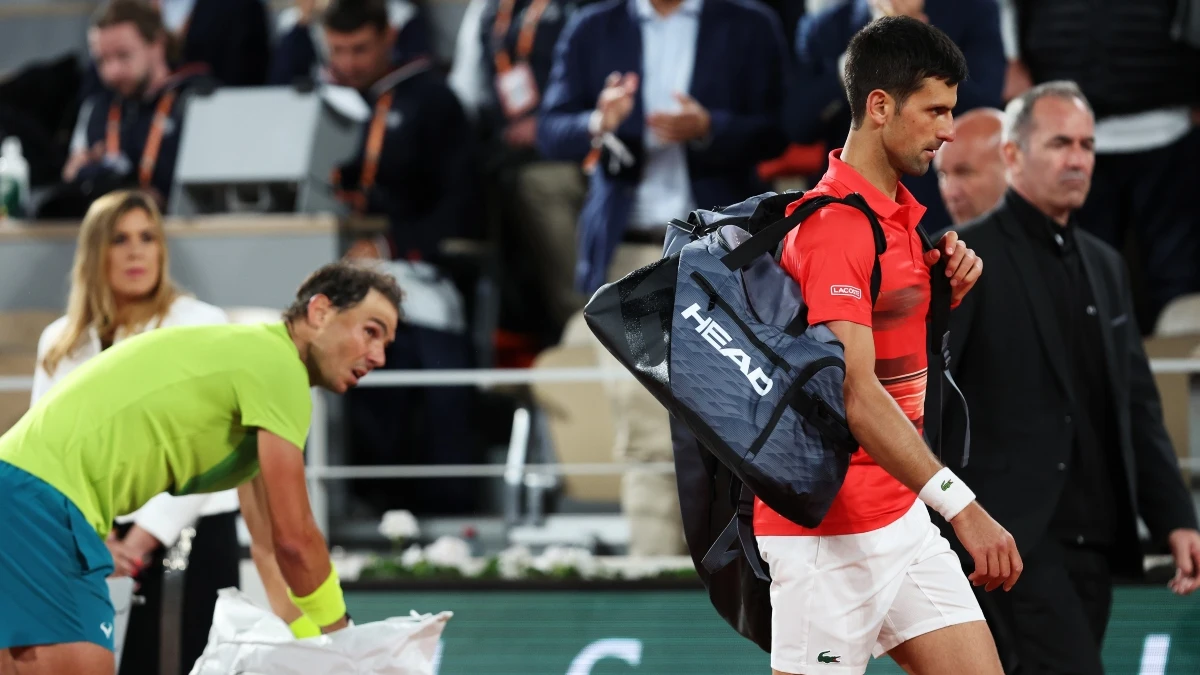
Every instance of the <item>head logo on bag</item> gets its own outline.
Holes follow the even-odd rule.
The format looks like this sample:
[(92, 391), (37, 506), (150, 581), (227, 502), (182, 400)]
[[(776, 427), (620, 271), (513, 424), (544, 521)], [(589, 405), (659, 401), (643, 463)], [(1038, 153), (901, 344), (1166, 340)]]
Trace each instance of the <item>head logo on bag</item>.
[(726, 347), (732, 340), (731, 336), (715, 319), (702, 317), (700, 313), (700, 307), (699, 303), (694, 303), (681, 313), (681, 317), (693, 319), (697, 322), (696, 332), (700, 333), (705, 340), (722, 354), (737, 364), (740, 370), (747, 378), (758, 394), (763, 397), (769, 394), (773, 386), (773, 380), (766, 376), (761, 367), (750, 370), (751, 359), (743, 350), (735, 347)]

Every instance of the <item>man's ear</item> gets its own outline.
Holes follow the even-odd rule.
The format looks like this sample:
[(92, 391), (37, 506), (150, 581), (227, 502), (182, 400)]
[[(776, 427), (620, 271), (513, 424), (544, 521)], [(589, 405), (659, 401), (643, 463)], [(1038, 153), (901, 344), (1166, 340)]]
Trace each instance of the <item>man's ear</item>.
[(865, 117), (872, 121), (875, 126), (881, 127), (886, 123), (890, 113), (895, 111), (895, 102), (891, 95), (880, 89), (875, 89), (870, 92), (866, 100), (865, 113)]
[(1017, 143), (1011, 140), (1003, 143), (1001, 149), (1007, 171), (1011, 174), (1018, 161), (1021, 151)]
[(306, 319), (311, 326), (319, 328), (322, 327), (328, 322), (335, 312), (335, 310), (329, 298), (323, 294), (316, 294), (310, 298), (307, 307)]

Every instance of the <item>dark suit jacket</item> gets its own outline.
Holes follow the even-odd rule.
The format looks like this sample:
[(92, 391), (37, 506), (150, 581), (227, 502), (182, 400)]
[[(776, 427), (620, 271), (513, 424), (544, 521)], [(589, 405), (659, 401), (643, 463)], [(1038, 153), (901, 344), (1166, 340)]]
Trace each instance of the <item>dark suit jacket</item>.
[[(472, 234), (472, 208), (477, 202), (477, 184), (474, 160), (475, 146), (469, 123), (458, 99), (445, 82), (443, 76), (430, 66), (415, 62), (382, 79), (371, 91), (361, 92), (369, 106), (374, 107), (382, 88), (391, 88), (393, 100), (381, 150), (375, 186), (367, 194), (367, 213), (386, 215), (389, 223), (389, 243), (393, 258), (438, 261), (441, 243), (444, 239)], [(362, 125), (358, 153), (341, 168), (341, 188), (356, 189), (360, 186), (369, 123)]]
[[(968, 467), (958, 471), (986, 509), (1013, 535), (1020, 550), (1028, 550), (1046, 531), (1062, 490), (1073, 442), (1072, 412), (1075, 398), (1065, 367), (1071, 345), (1065, 345), (1037, 267), (1031, 261), (1033, 242), (1006, 202), (960, 231), (961, 238), (985, 261), (983, 275), (951, 317), (951, 371), (969, 403), (972, 445)], [(1103, 333), (1127, 494), (1116, 494), (1123, 516), (1115, 572), (1138, 577), (1143, 570), (1134, 514), (1142, 516), (1155, 539), (1164, 540), (1171, 529), (1196, 526), (1194, 507), (1178, 468), (1178, 461), (1164, 427), (1160, 401), (1134, 317), (1129, 280), (1120, 254), (1080, 228), (1076, 233), (1082, 260), (1094, 296)], [(961, 426), (962, 416), (948, 409), (945, 423)]]
[(86, 149), (104, 143), (107, 135), (109, 109), (114, 102), (118, 103), (121, 111), (119, 142), (122, 159), (118, 163), (106, 159), (90, 163), (80, 169), (74, 182), (84, 185), (91, 183), (108, 185), (112, 187), (136, 187), (139, 165), (144, 153), (159, 101), (169, 91), (176, 92), (177, 99), (171, 107), (170, 123), (166, 125), (150, 181), (153, 188), (165, 199), (170, 198), (189, 97), (205, 90), (210, 90), (217, 84), (206, 64), (188, 64), (176, 71), (162, 89), (148, 93), (140, 99), (125, 99), (105, 88), (84, 100), (76, 130)]
[[(804, 16), (796, 28), (795, 49), (798, 63), (796, 80), (788, 98), (787, 129), (793, 140), (801, 144), (824, 142), (828, 148), (842, 147), (850, 127), (850, 110), (836, 65), (855, 33), (870, 22), (872, 15), (868, 0), (854, 0), (834, 5), (820, 12)], [(963, 53), (968, 63), (969, 76), (958, 88), (958, 102), (953, 112), (960, 114), (977, 107), (1002, 107), (1002, 94), (1006, 64), (1001, 38), (999, 11), (997, 0), (926, 0), (925, 11), (932, 24), (947, 34)], [(949, 226), (950, 220), (941, 200), (935, 173), (932, 169), (923, 176), (903, 178), (905, 185), (928, 211), (922, 223), (932, 234)]]
[[(710, 112), (712, 129), (707, 144), (688, 144), (687, 160), (693, 198), (702, 209), (735, 203), (769, 189), (757, 175), (757, 163), (779, 155), (787, 147), (780, 117), (789, 67), (779, 19), (755, 0), (705, 0), (701, 11), (693, 77), (688, 93)], [(632, 0), (606, 0), (575, 12), (560, 38), (540, 112), (537, 148), (549, 159), (582, 161), (592, 148), (587, 122), (609, 73), (642, 72), (642, 34)], [(580, 217), (576, 286), (588, 296), (604, 283), (608, 266), (626, 228), (639, 179), (637, 167), (611, 175), (606, 172), (607, 162), (601, 162), (591, 176), (588, 194)], [(631, 114), (615, 133), (636, 157), (641, 153), (645, 116), (639, 91)]]

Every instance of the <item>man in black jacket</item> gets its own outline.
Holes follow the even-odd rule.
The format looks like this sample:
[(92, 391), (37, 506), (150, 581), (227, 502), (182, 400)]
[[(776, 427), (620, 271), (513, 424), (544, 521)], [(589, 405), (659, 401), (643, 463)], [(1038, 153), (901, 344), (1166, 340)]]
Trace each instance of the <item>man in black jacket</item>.
[[(1136, 519), (1141, 515), (1156, 541), (1169, 543), (1178, 570), (1170, 588), (1183, 596), (1200, 585), (1200, 541), (1194, 508), (1163, 425), (1161, 407), (1133, 314), (1128, 277), (1118, 252), (1081, 228), (1075, 214), (1087, 196), (1095, 160), (1093, 112), (1076, 84), (1058, 81), (1041, 84), (1013, 100), (1006, 111), (1004, 152), (1010, 187), (999, 207), (963, 229), (978, 255), (989, 262), (983, 276), (951, 318), (951, 369), (968, 401), (973, 442), (969, 466), (961, 473), (984, 507), (1013, 534), (1026, 564), (1022, 579), (1008, 594), (978, 594), (1008, 673), (1103, 673), (1099, 652), (1111, 608), (1113, 576), (1139, 577), (1143, 571)], [(947, 425), (963, 424), (948, 411)]]
[(1200, 290), (1200, 220), (1191, 201), (1192, 190), (1200, 181), (1200, 131), (1188, 109), (1200, 110), (1200, 51), (1177, 38), (1172, 27), (1186, 2), (1175, 0), (1009, 0), (1014, 8), (1019, 55), (1012, 65), (1006, 95), (1017, 95), (1033, 84), (1056, 80), (1076, 81), (1096, 114), (1096, 162), (1090, 194), (1080, 210), (1081, 227), (1121, 251), (1131, 230), (1146, 288), (1146, 298), (1135, 297), (1135, 316), (1144, 336), (1153, 332), (1159, 312), (1174, 298)]
[(140, 0), (112, 0), (99, 7), (92, 18), (88, 34), (89, 47), (103, 88), (83, 101), (71, 143), (71, 153), (63, 169), (63, 181), (77, 185), (87, 202), (114, 188), (137, 187), (152, 192), (164, 211), (171, 191), (189, 96), (216, 86), (207, 65), (192, 62), (173, 69), (167, 56), (169, 39), (159, 10)]

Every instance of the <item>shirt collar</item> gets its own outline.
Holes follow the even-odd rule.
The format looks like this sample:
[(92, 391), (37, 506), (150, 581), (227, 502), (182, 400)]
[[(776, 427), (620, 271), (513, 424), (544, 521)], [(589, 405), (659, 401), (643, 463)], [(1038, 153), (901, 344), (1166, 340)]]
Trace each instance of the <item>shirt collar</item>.
[[(633, 0), (634, 9), (636, 17), (642, 21), (649, 21), (662, 19), (649, 0)], [(704, 0), (683, 0), (679, 9), (672, 13), (671, 16), (678, 14), (695, 17), (699, 15), (702, 8)]]
[(1005, 193), (1005, 201), (1029, 235), (1037, 242), (1051, 246), (1055, 251), (1068, 252), (1075, 249), (1075, 239), (1076, 217), (1072, 212), (1065, 227), (1060, 225), (1024, 198), (1010, 187)]
[(841, 148), (829, 152), (829, 166), (826, 176), (831, 180), (841, 183), (849, 193), (860, 193), (877, 216), (902, 226), (907, 230), (914, 230), (920, 222), (926, 210), (901, 182), (897, 184), (896, 200), (890, 198), (867, 180), (855, 169), (840, 159)]

